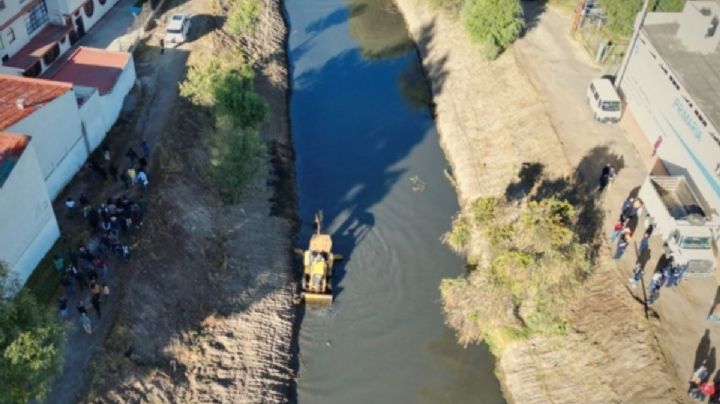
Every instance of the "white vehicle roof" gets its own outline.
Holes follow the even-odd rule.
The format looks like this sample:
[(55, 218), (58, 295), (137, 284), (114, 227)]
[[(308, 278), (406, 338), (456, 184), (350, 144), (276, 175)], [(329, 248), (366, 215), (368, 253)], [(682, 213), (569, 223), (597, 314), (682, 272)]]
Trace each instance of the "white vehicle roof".
[(708, 237), (712, 238), (712, 233), (710, 228), (702, 226), (682, 226), (678, 228), (684, 236), (691, 237)]
[(603, 101), (615, 101), (620, 102), (620, 99), (618, 95), (616, 90), (610, 80), (606, 79), (596, 79), (591, 82), (600, 96)]
[(187, 16), (180, 14), (173, 14), (169, 19), (168, 26), (167, 24), (167, 29), (172, 30), (178, 30), (182, 29), (182, 25)]

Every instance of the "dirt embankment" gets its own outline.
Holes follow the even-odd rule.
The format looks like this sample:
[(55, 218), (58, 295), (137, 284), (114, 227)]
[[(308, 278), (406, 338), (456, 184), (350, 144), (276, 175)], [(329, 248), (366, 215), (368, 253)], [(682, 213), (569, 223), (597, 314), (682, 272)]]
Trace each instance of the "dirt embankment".
[[(395, 0), (404, 16), (410, 32), (415, 39), (432, 87), (436, 111), (436, 123), (443, 148), (452, 167), (461, 204), (486, 196), (502, 196), (516, 180), (522, 163), (538, 163), (544, 166), (543, 175), (549, 179), (564, 177), (563, 181), (576, 181), (580, 167), (573, 167), (548, 115), (542, 94), (533, 86), (513, 49), (506, 52), (497, 60), (488, 64), (482, 60), (459, 22), (417, 0)], [(571, 317), (571, 329), (565, 337), (535, 337), (512, 345), (499, 356), (496, 370), (508, 401), (520, 403), (681, 402), (682, 398), (656, 340), (650, 331), (642, 309), (626, 290), (623, 276), (609, 260), (601, 256)]]
[[(115, 402), (285, 402), (292, 398), (295, 377), (293, 349), (295, 284), (292, 272), (292, 241), (296, 224), (295, 210), (294, 167), (288, 116), (288, 75), (285, 43), (287, 32), (279, 0), (266, 0), (254, 36), (235, 41), (221, 29), (226, 13), (219, 1), (203, 0), (189, 6), (194, 12), (194, 40), (178, 49), (189, 53), (188, 65), (208, 57), (241, 48), (257, 71), (256, 90), (268, 101), (269, 111), (260, 133), (268, 143), (267, 173), (259, 178), (242, 202), (232, 206), (222, 205), (205, 173), (210, 156), (201, 137), (214, 124), (210, 114), (179, 98), (174, 108), (172, 121), (165, 127), (157, 148), (158, 154), (143, 239), (136, 248), (136, 256), (141, 257), (134, 266), (127, 290), (117, 292), (122, 308), (103, 348), (92, 365), (92, 386), (85, 401)], [(160, 53), (151, 39), (149, 52)]]

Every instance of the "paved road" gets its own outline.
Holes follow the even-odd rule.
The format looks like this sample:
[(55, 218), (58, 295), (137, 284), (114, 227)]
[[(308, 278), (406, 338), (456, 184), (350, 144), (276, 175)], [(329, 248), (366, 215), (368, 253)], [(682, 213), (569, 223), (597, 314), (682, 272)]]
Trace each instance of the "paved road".
[[(585, 97), (586, 87), (591, 79), (601, 76), (603, 70), (592, 66), (587, 55), (569, 36), (570, 17), (552, 9), (544, 9), (540, 2), (523, 2), (531, 22), (526, 36), (517, 43), (518, 54), (535, 84), (544, 95), (547, 109), (568, 157), (575, 167), (587, 156), (593, 156), (591, 164), (581, 164), (582, 175), (590, 182), (596, 181), (601, 166), (608, 159), (620, 168), (618, 179), (605, 197), (606, 220), (605, 229), (609, 232), (611, 221), (617, 218), (622, 202), (632, 190), (641, 184), (652, 163), (647, 145), (640, 145), (641, 154), (631, 142), (623, 127), (633, 127), (625, 121), (623, 125), (609, 125), (593, 122)], [(686, 279), (679, 288), (662, 290), (660, 299), (654, 306), (661, 319), (658, 325), (657, 334), (666, 356), (677, 373), (678, 382), (682, 385), (691, 373), (696, 357), (714, 356), (710, 351), (715, 341), (720, 341), (720, 329), (705, 319), (718, 289), (716, 280)], [(635, 257), (634, 252), (629, 251), (617, 265), (622, 281), (630, 276)], [(646, 283), (656, 266), (659, 254), (654, 254), (646, 268)], [(651, 250), (660, 252), (661, 240), (656, 236), (651, 244)], [(606, 147), (609, 153), (591, 151), (597, 147)], [(632, 292), (642, 298), (642, 292), (639, 288)], [(700, 342), (707, 329), (707, 340)], [(634, 238), (639, 242), (641, 232)]]

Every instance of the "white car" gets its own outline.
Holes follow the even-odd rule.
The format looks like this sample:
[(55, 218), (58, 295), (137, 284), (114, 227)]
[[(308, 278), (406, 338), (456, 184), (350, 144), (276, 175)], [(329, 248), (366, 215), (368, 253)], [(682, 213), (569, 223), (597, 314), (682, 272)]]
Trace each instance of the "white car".
[(618, 122), (622, 114), (622, 108), (621, 100), (616, 90), (610, 80), (603, 78), (593, 80), (588, 87), (587, 92), (587, 97), (589, 105), (596, 121), (604, 122)]
[(173, 44), (178, 44), (186, 41), (190, 26), (191, 17), (189, 15), (179, 14), (172, 14), (169, 18), (164, 39), (166, 43)]

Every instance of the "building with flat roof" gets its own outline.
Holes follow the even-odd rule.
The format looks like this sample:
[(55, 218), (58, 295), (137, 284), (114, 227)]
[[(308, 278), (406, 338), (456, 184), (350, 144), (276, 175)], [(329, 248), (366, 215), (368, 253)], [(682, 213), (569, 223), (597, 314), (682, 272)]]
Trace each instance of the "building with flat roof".
[[(637, 122), (650, 145), (658, 144), (657, 155), (671, 175), (684, 175), (707, 202), (715, 215), (720, 213), (720, 110), (720, 0), (688, 0), (682, 12), (676, 13), (649, 13), (634, 48), (630, 50), (627, 69), (620, 86), (627, 105), (625, 114)], [(720, 229), (716, 229), (716, 237), (720, 235)]]

